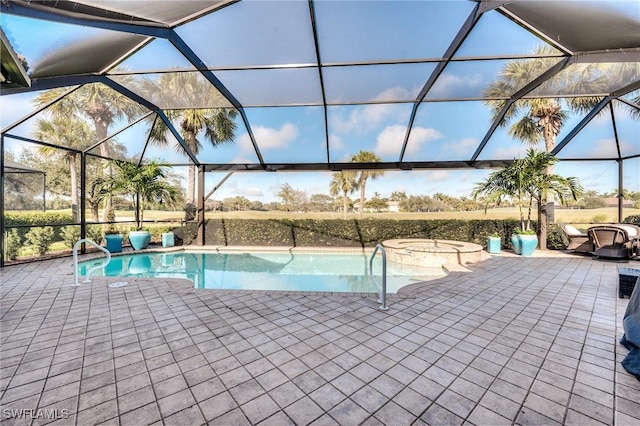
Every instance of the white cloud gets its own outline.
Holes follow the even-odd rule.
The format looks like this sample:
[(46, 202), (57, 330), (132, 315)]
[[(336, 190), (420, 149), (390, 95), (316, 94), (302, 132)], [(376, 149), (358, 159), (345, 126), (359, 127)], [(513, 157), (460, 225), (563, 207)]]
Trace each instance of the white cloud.
[(468, 153), (474, 149), (479, 145), (479, 140), (475, 138), (465, 138), (458, 141), (453, 141), (444, 145), (443, 146), (443, 150), (452, 151), (459, 154), (464, 154)]
[(285, 123), (280, 129), (276, 129), (260, 126), (254, 127), (254, 134), (256, 142), (261, 150), (278, 149), (287, 147), (291, 141), (295, 140), (298, 134), (298, 130), (296, 126), (290, 123)]
[(451, 178), (453, 174), (449, 171), (445, 170), (437, 170), (435, 171), (429, 171), (427, 176), (427, 180), (430, 182), (438, 182), (445, 181)]
[[(523, 143), (519, 145), (514, 145), (506, 147), (497, 148), (491, 156), (493, 158), (503, 160), (508, 160), (520, 157), (524, 154), (527, 148)], [(483, 157), (482, 152), (479, 156)]]
[[(286, 123), (278, 129), (261, 126), (254, 126), (253, 131), (254, 137), (261, 152), (269, 150), (282, 149), (287, 147), (298, 135), (298, 130), (296, 126), (290, 123)], [(256, 161), (254, 157), (248, 153), (255, 153), (254, 148), (248, 133), (243, 133), (238, 137), (237, 141), (239, 148), (238, 154), (232, 161), (238, 163), (243, 163), (247, 162), (252, 163)]]
[[(329, 125), (332, 131), (336, 133), (348, 133), (365, 134), (378, 127), (387, 120), (395, 119), (402, 114), (403, 109), (397, 105), (381, 104), (361, 106), (354, 109), (346, 118), (336, 112), (330, 116), (330, 121)], [(402, 117), (406, 120), (408, 117)]]
[(418, 92), (414, 94), (403, 88), (399, 86), (389, 88), (385, 90), (379, 94), (374, 98), (374, 101), (395, 101), (399, 99), (412, 99), (417, 96)]
[[(375, 151), (379, 156), (395, 155), (399, 155), (403, 143), (407, 128), (403, 125), (392, 125), (386, 127), (378, 136)], [(441, 138), (443, 135), (435, 129), (420, 127), (419, 126), (412, 129), (406, 151), (407, 154), (414, 154), (418, 152), (424, 144), (430, 141)]]
[[(351, 110), (347, 117), (334, 110), (329, 117), (329, 125), (332, 132), (339, 133), (353, 133), (362, 135), (370, 132), (378, 128), (386, 122), (398, 122), (398, 120), (406, 121), (408, 119), (406, 106), (397, 104), (373, 104), (369, 105), (359, 106)], [(384, 90), (374, 97), (371, 101), (378, 102), (383, 102), (396, 101), (399, 99), (412, 99), (416, 97), (421, 87), (416, 87), (408, 89), (399, 86), (395, 86)]]
[(474, 89), (483, 83), (482, 75), (476, 74), (466, 75), (462, 77), (450, 74), (443, 73), (439, 78), (436, 84), (430, 92), (430, 97), (445, 97), (450, 96), (454, 93), (468, 92), (470, 89)]
[(249, 197), (263, 197), (264, 195), (263, 191), (258, 187), (236, 187), (233, 191), (234, 194)]
[(332, 135), (329, 135), (329, 145), (331, 150), (343, 150), (345, 147), (344, 143), (341, 137), (334, 134), (330, 134)]

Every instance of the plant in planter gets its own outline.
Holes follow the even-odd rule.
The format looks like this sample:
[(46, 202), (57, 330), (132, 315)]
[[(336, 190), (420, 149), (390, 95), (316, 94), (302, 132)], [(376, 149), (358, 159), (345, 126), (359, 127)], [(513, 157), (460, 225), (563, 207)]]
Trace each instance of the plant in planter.
[(105, 239), (105, 246), (109, 252), (113, 253), (117, 253), (122, 251), (123, 240), (123, 236), (116, 228), (110, 227), (105, 230), (104, 241)]
[(490, 253), (495, 254), (500, 253), (501, 245), (502, 245), (502, 241), (501, 237), (499, 233), (493, 233), (488, 236), (487, 241), (487, 251)]
[(142, 226), (144, 218), (145, 203), (167, 204), (172, 205), (176, 203), (181, 189), (167, 182), (167, 169), (169, 165), (155, 160), (138, 164), (121, 160), (112, 160), (114, 174), (96, 180), (97, 191), (99, 199), (107, 199), (111, 194), (119, 193), (130, 196), (136, 224), (135, 230), (129, 232), (128, 239), (135, 250), (146, 248), (150, 241), (151, 234), (148, 230), (144, 230)]
[(547, 174), (548, 167), (558, 161), (553, 155), (545, 152), (529, 149), (525, 157), (514, 159), (511, 164), (490, 174), (485, 181), (477, 184), (472, 194), (474, 198), (484, 197), (485, 209), (491, 204), (499, 205), (506, 197), (513, 200), (518, 207), (520, 219), (520, 229), (513, 234), (511, 240), (515, 253), (527, 256), (532, 254), (539, 240), (546, 239), (546, 227), (538, 230), (538, 234), (531, 228), (531, 216), (534, 205), (537, 205), (539, 211), (544, 208), (544, 202), (549, 194), (554, 194), (562, 204), (570, 196), (575, 199), (582, 193), (582, 188), (577, 178), (571, 177), (567, 178), (554, 174)]

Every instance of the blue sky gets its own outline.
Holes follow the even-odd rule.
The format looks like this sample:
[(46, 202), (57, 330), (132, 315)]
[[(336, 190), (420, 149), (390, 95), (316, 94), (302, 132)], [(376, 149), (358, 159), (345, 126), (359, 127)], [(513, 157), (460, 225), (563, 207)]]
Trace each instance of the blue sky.
[[(326, 62), (403, 60), (440, 57), (473, 6), (472, 2), (319, 2), (315, 3), (322, 60)], [(385, 65), (325, 68), (323, 74), (327, 100), (345, 102), (388, 101), (382, 104), (334, 106), (327, 108), (330, 161), (346, 161), (361, 149), (374, 152), (384, 161), (397, 161), (412, 107), (411, 103), (390, 103), (414, 99), (434, 67), (430, 62), (397, 66)], [(322, 102), (319, 75), (316, 68), (241, 70), (216, 71), (216, 75), (243, 105), (265, 162), (284, 163), (326, 162), (326, 147), (323, 108), (318, 106), (262, 107), (275, 101), (294, 105)], [(209, 66), (230, 66), (313, 64), (315, 60), (307, 2), (248, 2), (240, 2), (178, 28), (177, 32)], [(425, 102), (418, 110), (404, 159), (408, 161), (441, 161), (469, 159), (492, 122), (489, 109), (480, 101), (460, 102)], [(51, 50), (87, 37), (104, 34), (102, 30), (65, 25), (56, 25), (4, 15), (0, 21), (17, 51), (25, 55), (35, 69)], [(457, 196), (468, 195), (475, 182), (482, 180), (488, 172), (475, 170), (435, 170), (431, 171), (389, 172), (380, 180), (368, 183), (368, 195), (378, 192), (384, 197), (395, 191), (431, 195), (437, 191)], [(496, 12), (485, 15), (455, 56), (529, 54), (541, 41)], [(238, 195), (271, 202), (284, 182), (310, 193), (328, 193), (331, 173), (235, 173), (214, 198)], [(454, 62), (441, 76), (427, 99), (480, 95), (497, 76), (505, 61)], [(596, 118), (559, 156), (567, 158), (587, 158), (612, 154), (616, 147), (609, 114)], [(131, 72), (154, 69), (193, 68), (167, 41), (157, 39), (122, 63)], [(579, 177), (587, 188), (607, 192), (616, 187), (618, 168), (615, 162), (560, 163), (557, 172)], [(254, 163), (258, 161), (243, 123), (239, 119), (235, 144), (216, 148), (206, 146), (199, 156), (204, 163)], [(511, 159), (523, 153), (525, 147), (499, 128), (478, 158)], [(3, 128), (32, 110), (33, 95), (3, 96), (0, 124)], [(616, 111), (622, 153), (638, 153), (639, 128), (621, 109)], [(130, 154), (140, 153), (147, 129), (143, 122), (118, 137), (128, 148)], [(628, 189), (640, 191), (640, 159), (625, 162), (625, 178)], [(185, 162), (174, 150), (153, 148), (146, 155), (172, 161)], [(583, 118), (578, 115), (570, 115), (558, 141)], [(15, 134), (30, 136), (33, 119), (16, 129)], [(218, 182), (225, 174), (207, 175), (206, 191)], [(127, 124), (122, 122), (112, 125), (112, 132)], [(7, 145), (19, 151), (21, 145), (12, 142)], [(278, 46), (277, 54), (269, 47)]]

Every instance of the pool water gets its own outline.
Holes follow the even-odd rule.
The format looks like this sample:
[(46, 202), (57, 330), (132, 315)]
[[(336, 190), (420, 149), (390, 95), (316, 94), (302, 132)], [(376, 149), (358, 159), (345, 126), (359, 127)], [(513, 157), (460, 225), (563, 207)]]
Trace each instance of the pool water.
[[(106, 268), (94, 271), (91, 275), (126, 277), (186, 278), (193, 282), (195, 288), (260, 290), (351, 292), (378, 292), (379, 289), (368, 274), (369, 264), (369, 256), (361, 253), (329, 253), (251, 252), (215, 253), (177, 252), (175, 253), (144, 253), (112, 257)], [(387, 293), (396, 293), (398, 289), (411, 283), (428, 280), (444, 276), (443, 268), (423, 268), (396, 264), (387, 262)], [(382, 262), (379, 256), (373, 262), (373, 274), (379, 286), (381, 282)], [(79, 270), (81, 275), (85, 275), (87, 270), (93, 266), (104, 262), (104, 258), (80, 263)]]

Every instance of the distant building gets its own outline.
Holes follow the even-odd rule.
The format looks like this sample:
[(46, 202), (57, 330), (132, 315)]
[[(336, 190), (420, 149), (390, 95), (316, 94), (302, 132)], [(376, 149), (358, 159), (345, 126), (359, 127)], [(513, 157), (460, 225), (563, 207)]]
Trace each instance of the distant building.
[(400, 212), (400, 202), (396, 201), (387, 201), (388, 211), (391, 212)]
[[(604, 199), (606, 207), (617, 207), (618, 205), (618, 198), (616, 197), (608, 197)], [(626, 208), (632, 208), (634, 203), (633, 200), (623, 199), (622, 206)]]

